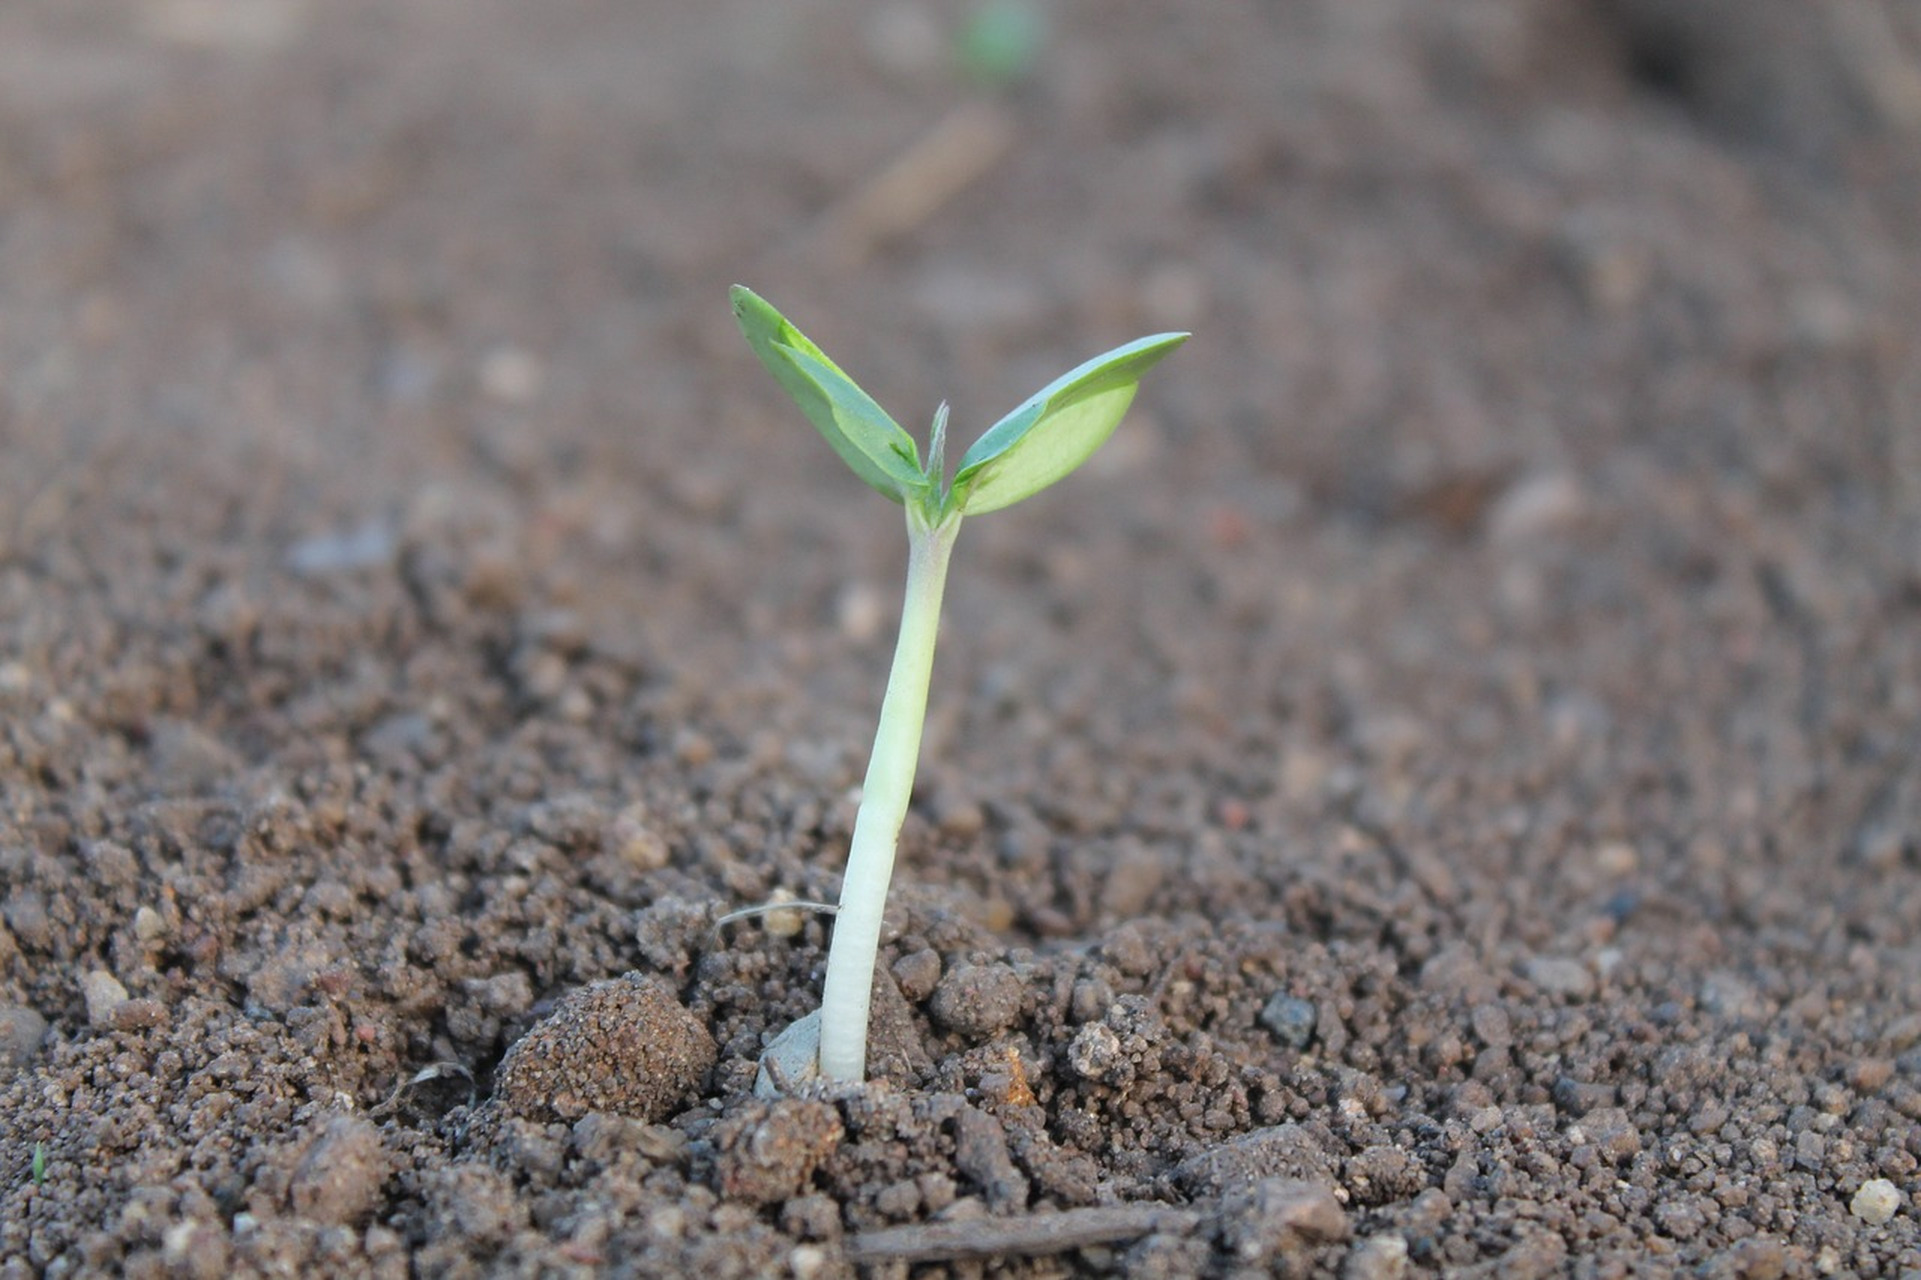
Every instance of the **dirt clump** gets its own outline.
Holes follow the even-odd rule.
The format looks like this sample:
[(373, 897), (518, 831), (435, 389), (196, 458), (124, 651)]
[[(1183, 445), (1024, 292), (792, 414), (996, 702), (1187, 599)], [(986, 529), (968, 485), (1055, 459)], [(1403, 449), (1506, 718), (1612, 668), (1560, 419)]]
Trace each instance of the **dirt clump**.
[(572, 1122), (597, 1111), (649, 1121), (663, 1118), (695, 1095), (717, 1059), (712, 1035), (659, 980), (632, 974), (591, 985), (563, 997), (552, 1013), (515, 1042), (497, 1068), (494, 1097), (508, 1114)]
[(301, 1153), (288, 1181), (288, 1198), (294, 1212), (302, 1217), (329, 1224), (351, 1224), (365, 1218), (378, 1205), (389, 1168), (379, 1132), (371, 1122), (358, 1116), (338, 1116), (330, 1120)]

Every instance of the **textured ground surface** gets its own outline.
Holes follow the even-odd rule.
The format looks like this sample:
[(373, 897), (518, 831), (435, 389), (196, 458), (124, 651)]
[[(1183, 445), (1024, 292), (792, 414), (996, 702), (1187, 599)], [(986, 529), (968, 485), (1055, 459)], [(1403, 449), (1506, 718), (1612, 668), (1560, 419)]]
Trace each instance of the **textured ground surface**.
[[(33, 1274), (1065, 1274), (1900, 1274), (1921, 1255), (1921, 14), (1914, 5), (1540, 0), (1061, 0), (1033, 79), (988, 87), (953, 73), (951, 6), (833, 2), (22, 0), (0, 18), (0, 1277)], [(876, 1086), (850, 1097), (752, 1100), (758, 1047), (816, 998), (824, 924), (791, 912), (716, 928), (720, 912), (782, 896), (832, 898), (888, 653), (904, 537), (752, 364), (724, 303), (733, 279), (771, 297), (907, 421), (952, 397), (962, 441), (1063, 367), (1138, 332), (1193, 328), (1098, 462), (1044, 499), (969, 525), (955, 562), (922, 773), (882, 955)]]

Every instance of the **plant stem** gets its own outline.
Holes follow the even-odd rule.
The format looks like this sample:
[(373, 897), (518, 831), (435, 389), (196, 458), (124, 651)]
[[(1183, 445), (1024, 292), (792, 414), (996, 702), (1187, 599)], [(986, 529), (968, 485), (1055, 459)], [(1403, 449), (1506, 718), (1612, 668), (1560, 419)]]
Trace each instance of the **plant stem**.
[(883, 913), (901, 828), (908, 808), (920, 748), (943, 590), (951, 551), (961, 520), (957, 513), (936, 524), (912, 501), (906, 505), (910, 552), (900, 631), (855, 823), (827, 964), (820, 1013), (819, 1069), (824, 1079), (852, 1083), (864, 1081), (870, 999)]

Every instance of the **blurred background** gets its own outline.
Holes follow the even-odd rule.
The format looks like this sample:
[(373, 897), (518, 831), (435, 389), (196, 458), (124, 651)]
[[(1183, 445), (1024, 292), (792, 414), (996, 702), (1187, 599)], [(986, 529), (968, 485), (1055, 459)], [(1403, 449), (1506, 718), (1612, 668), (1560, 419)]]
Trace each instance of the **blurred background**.
[[(777, 300), (918, 430), (944, 395), (964, 437), (1079, 355), (1151, 328), (1191, 327), (1203, 333), (1110, 465), (1195, 467), (1268, 515), (1302, 499), (1369, 521), (1407, 512), (1466, 527), (1519, 472), (1591, 465), (1624, 441), (1707, 464), (1739, 451), (1740, 422), (1772, 417), (1766, 455), (1847, 449), (1827, 412), (1805, 413), (1767, 381), (1802, 359), (1846, 384), (1835, 350), (1872, 351), (1876, 311), (1905, 298), (1921, 112), (1921, 22), (1912, 3), (1677, 0), (1213, 0), (1197, 5), (1051, 0), (723, 3), (314, 3), (309, 0), (27, 0), (0, 13), (5, 372), (13, 504), (28, 476), (114, 437), (229, 429), (216, 448), (257, 447), (306, 471), (395, 449), (424, 451), (386, 476), (472, 450), (502, 472), (548, 465), (578, 476), (605, 450), (654, 466), (666, 440), (697, 484), (721, 444), (750, 440), (812, 483), (832, 481), (736, 351), (719, 291), (738, 277)], [(1743, 360), (1764, 375), (1712, 389), (1702, 362)]]

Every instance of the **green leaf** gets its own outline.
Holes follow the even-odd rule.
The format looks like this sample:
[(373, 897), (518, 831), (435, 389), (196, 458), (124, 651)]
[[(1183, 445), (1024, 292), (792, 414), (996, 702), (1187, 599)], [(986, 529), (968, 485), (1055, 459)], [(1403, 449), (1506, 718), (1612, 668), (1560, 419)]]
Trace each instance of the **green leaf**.
[(750, 290), (737, 284), (730, 292), (734, 314), (751, 348), (834, 450), (864, 483), (896, 502), (905, 502), (908, 495), (924, 491), (931, 482), (917, 464), (913, 439), (884, 410), (771, 305)]
[(1079, 467), (1112, 434), (1132, 400), (1142, 374), (1189, 337), (1185, 332), (1146, 336), (1089, 360), (1037, 392), (980, 437), (962, 458), (953, 485), (951, 504), (965, 515), (981, 514), (1011, 505), (1049, 486)]

